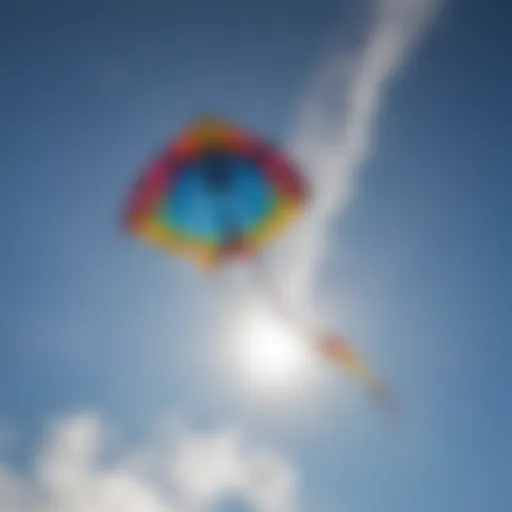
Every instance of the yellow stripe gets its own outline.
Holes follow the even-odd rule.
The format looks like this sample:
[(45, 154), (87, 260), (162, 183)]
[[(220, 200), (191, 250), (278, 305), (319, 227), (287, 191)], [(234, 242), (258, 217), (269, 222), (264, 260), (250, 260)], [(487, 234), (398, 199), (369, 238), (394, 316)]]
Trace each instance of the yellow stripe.
[(302, 210), (302, 204), (296, 200), (292, 200), (285, 198), (281, 198), (277, 204), (274, 211), (269, 216), (262, 220), (260, 224), (251, 232), (247, 234), (246, 238), (250, 244), (257, 248), (261, 248), (269, 243), (280, 235), (282, 231), (298, 217)]
[(201, 117), (190, 125), (175, 141), (172, 145), (174, 151), (181, 157), (188, 157), (201, 152), (208, 148), (215, 147), (224, 147), (236, 138), (237, 130), (228, 123), (212, 117)]
[(212, 117), (203, 117), (193, 124), (190, 129), (190, 136), (201, 140), (201, 145), (203, 146), (222, 145), (229, 136), (233, 129), (229, 124)]
[(199, 265), (203, 267), (208, 267), (215, 266), (218, 256), (218, 248), (212, 245), (196, 240), (192, 239), (172, 230), (156, 218), (152, 216), (136, 226), (134, 230), (134, 234), (147, 243), (167, 253), (177, 253), (194, 261)]
[(374, 379), (375, 375), (369, 367), (362, 358), (355, 353), (356, 352), (351, 351), (350, 355), (345, 352), (341, 353), (341, 352), (331, 357), (341, 365), (346, 372), (362, 380), (367, 380), (369, 381)]

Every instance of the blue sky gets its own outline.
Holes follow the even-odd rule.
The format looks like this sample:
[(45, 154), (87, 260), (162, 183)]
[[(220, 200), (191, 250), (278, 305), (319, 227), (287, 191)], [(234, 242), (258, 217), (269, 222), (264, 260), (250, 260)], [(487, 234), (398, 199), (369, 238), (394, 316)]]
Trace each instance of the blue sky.
[[(206, 499), (197, 483), (200, 461), (213, 459), (210, 445), (199, 444), (195, 460), (186, 449), (202, 433), (215, 444), (226, 426), (244, 433), (256, 454), (262, 446), (273, 452), (274, 492), (260, 484), (239, 484), (247, 502), (258, 503), (261, 511), (286, 510), (272, 493), (295, 497), (289, 511), (506, 510), (512, 499), (507, 486), (511, 471), (507, 437), (511, 427), (510, 386), (510, 246), (510, 149), (508, 140), (512, 78), (506, 49), (509, 39), (505, 3), (452, 2), (434, 15), (415, 42), (407, 38), (408, 23), (381, 18), (393, 28), (391, 40), (409, 50), (403, 55), (377, 42), (383, 52), (371, 61), (368, 41), (380, 34), (374, 7), (387, 2), (292, 1), (250, 2), (77, 0), (73, 2), (0, 1), (0, 103), (3, 121), (0, 125), (0, 264), (0, 505), (8, 512), (30, 509), (16, 502), (43, 490), (61, 499), (63, 512), (79, 511), (81, 493), (39, 481), (30, 467), (39, 459), (44, 475), (67, 460), (61, 444), (54, 445), (40, 434), (57, 421), (56, 439), (72, 430), (76, 444), (95, 445), (94, 430), (113, 428), (125, 436), (106, 450), (137, 456), (141, 444), (151, 452), (165, 452), (151, 433), (166, 416), (185, 426), (181, 438), (173, 428), (162, 428), (175, 448), (167, 461), (175, 475), (171, 497), (118, 456), (115, 468), (133, 471), (133, 479), (121, 481), (127, 496), (158, 495), (164, 508), (142, 502), (133, 512), (189, 511), (182, 499)], [(271, 399), (257, 387), (245, 394), (241, 377), (218, 356), (226, 345), (225, 325), (238, 315), (235, 289), (227, 282), (214, 287), (203, 275), (178, 260), (167, 259), (125, 237), (118, 225), (123, 201), (141, 166), (164, 141), (204, 108), (212, 108), (293, 149), (305, 162), (330, 207), (312, 220), (314, 229), (332, 224), (325, 237), (301, 238), (291, 266), (308, 284), (307, 307), (319, 309), (354, 340), (394, 386), (401, 400), (401, 415), (391, 427), (368, 405), (355, 385), (318, 363), (311, 363), (321, 384), (305, 383)], [(306, 125), (309, 113), (299, 110), (304, 101), (329, 108), (340, 102), (325, 138)], [(247, 475), (257, 457), (219, 448), (228, 475)], [(339, 76), (325, 78), (330, 93), (311, 84), (332, 59)], [(209, 474), (200, 481), (224, 498), (226, 484)], [(365, 107), (350, 114), (355, 94), (366, 87), (374, 93), (362, 96)], [(327, 200), (323, 194), (330, 189), (352, 191)], [(97, 501), (84, 506), (103, 512), (113, 510)], [(350, 158), (350, 150), (364, 141), (361, 157)], [(103, 462), (86, 474), (105, 477)], [(334, 163), (334, 171), (323, 161), (328, 154)]]

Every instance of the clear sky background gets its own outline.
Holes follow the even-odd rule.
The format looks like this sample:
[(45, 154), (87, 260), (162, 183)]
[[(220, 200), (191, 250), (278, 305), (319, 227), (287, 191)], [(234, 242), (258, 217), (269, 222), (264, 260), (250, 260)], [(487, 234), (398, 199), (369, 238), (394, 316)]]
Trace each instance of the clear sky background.
[[(244, 511), (278, 512), (505, 511), (512, 507), (510, 371), (512, 214), (510, 161), (512, 67), (507, 2), (450, 1), (437, 11), (429, 0), (383, 0), (372, 2), (281, 0), (250, 2), (219, 0), (88, 0), (60, 1), (0, 0), (0, 511), (114, 512), (117, 503), (128, 512)], [(203, 109), (213, 109), (289, 148), (306, 167), (321, 194), (310, 224), (285, 253), (293, 282), (304, 280), (303, 303), (352, 338), (396, 390), (402, 409), (391, 425), (368, 404), (358, 387), (322, 362), (303, 355), (293, 372), (285, 363), (270, 376), (247, 355), (265, 334), (263, 317), (243, 313), (249, 291), (226, 280), (215, 284), (182, 261), (167, 259), (128, 238), (119, 228), (123, 202), (138, 173), (157, 148)], [(322, 107), (329, 112), (312, 124), (313, 112)]]

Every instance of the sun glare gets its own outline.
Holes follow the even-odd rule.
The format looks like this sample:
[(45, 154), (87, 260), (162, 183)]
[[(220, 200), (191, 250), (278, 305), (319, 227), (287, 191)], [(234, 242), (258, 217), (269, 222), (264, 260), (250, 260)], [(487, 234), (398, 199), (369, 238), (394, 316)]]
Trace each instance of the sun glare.
[(237, 321), (233, 333), (233, 347), (235, 351), (233, 362), (237, 370), (253, 391), (257, 388), (269, 390), (273, 393), (284, 391), (299, 387), (303, 384), (308, 371), (311, 367), (312, 355), (309, 349), (291, 327), (263, 307), (248, 307)]

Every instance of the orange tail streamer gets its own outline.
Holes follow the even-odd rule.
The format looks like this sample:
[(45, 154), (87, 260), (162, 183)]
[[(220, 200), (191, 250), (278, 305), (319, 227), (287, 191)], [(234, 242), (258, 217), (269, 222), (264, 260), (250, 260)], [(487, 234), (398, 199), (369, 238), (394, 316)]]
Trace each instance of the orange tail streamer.
[(319, 343), (320, 352), (329, 359), (340, 364), (346, 372), (365, 381), (375, 380), (376, 376), (364, 360), (349, 344), (345, 339), (335, 336), (329, 335), (320, 338)]
[(304, 335), (314, 343), (314, 347), (327, 359), (337, 364), (347, 373), (364, 384), (374, 399), (389, 406), (392, 401), (392, 395), (388, 387), (372, 370), (361, 355), (356, 352), (346, 339), (336, 335), (322, 333), (305, 323), (304, 319), (295, 314), (289, 303), (264, 271), (261, 264), (257, 264), (255, 279), (273, 301), (277, 312), (302, 335)]
[(340, 365), (348, 374), (361, 381), (365, 384), (373, 396), (380, 401), (390, 402), (392, 397), (389, 389), (385, 383), (379, 379), (362, 357), (354, 350), (346, 340), (334, 335), (329, 335), (320, 337), (319, 346), (321, 354), (332, 361)]

